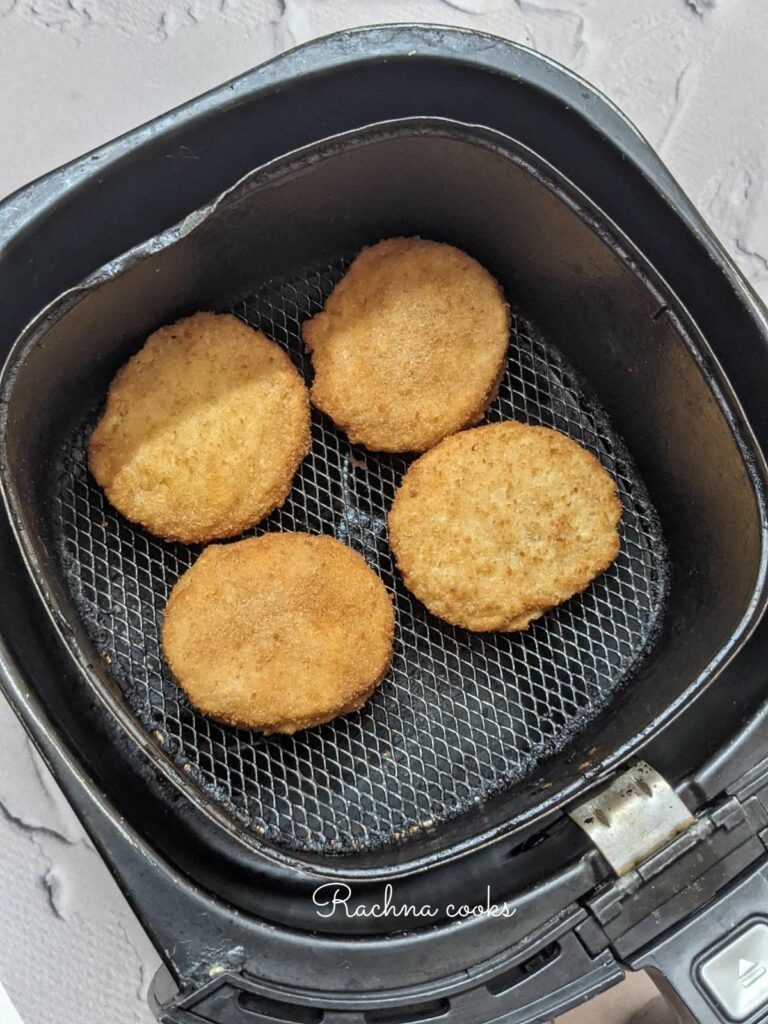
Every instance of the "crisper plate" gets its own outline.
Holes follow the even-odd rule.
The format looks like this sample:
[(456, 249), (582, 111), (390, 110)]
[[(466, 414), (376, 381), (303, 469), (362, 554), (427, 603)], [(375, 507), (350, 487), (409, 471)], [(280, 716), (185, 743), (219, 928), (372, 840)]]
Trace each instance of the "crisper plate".
[[(585, 396), (573, 371), (522, 316), (513, 316), (508, 368), (489, 420), (514, 418), (559, 429), (593, 451), (616, 479), (623, 507), (621, 553), (614, 566), (586, 591), (519, 634), (476, 634), (441, 623), (407, 592), (394, 566), (387, 542), (386, 515), (409, 459), (354, 448), (328, 418), (312, 410), (312, 449), (299, 470), (287, 502), (253, 532), (281, 530), (331, 534), (360, 551), (396, 599), (397, 625), (393, 665), (382, 686), (362, 711), (290, 737), (266, 736), (221, 725), (197, 713), (174, 683), (160, 653), (159, 634), (165, 600), (179, 575), (195, 560), (200, 548), (164, 543), (124, 519), (110, 505), (86, 470), (86, 443), (95, 418), (91, 414), (60, 451), (50, 506), (58, 556), (86, 628), (137, 717), (175, 761), (214, 799), (260, 835), (289, 848), (325, 853), (376, 848), (448, 819), (531, 772), (539, 760), (567, 743), (607, 702), (649, 644), (664, 601), (666, 572), (659, 522), (626, 449), (595, 402)], [(281, 344), (309, 380), (310, 366), (301, 341), (301, 322), (318, 311), (350, 260), (337, 257), (261, 287), (231, 310)]]

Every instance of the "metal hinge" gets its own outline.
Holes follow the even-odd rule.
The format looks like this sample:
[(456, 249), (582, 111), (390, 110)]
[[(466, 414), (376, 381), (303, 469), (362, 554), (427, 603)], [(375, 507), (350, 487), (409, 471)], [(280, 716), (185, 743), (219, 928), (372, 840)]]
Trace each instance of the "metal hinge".
[(605, 788), (568, 812), (573, 821), (583, 829), (617, 874), (621, 877), (668, 844), (678, 835), (694, 824), (694, 816), (663, 777), (644, 761), (640, 761), (615, 779)]
[(765, 858), (768, 835), (768, 788), (765, 776), (758, 778), (756, 772), (740, 790), (694, 816), (665, 780), (644, 762), (639, 762), (600, 792), (571, 811), (570, 816), (584, 829), (619, 877), (601, 885), (583, 901), (592, 918), (582, 925), (579, 937), (591, 953), (610, 947), (619, 960), (628, 961), (636, 950), (655, 940), (663, 931), (688, 918), (749, 867)]

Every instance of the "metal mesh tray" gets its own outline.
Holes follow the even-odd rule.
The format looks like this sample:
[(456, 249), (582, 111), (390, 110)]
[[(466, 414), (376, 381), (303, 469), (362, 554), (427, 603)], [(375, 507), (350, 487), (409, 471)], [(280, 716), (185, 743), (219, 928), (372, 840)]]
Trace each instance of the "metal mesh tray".
[[(86, 470), (86, 443), (97, 410), (92, 412), (56, 455), (51, 511), (58, 558), (88, 633), (138, 719), (175, 763), (213, 800), (259, 836), (285, 848), (327, 854), (376, 849), (447, 820), (528, 775), (543, 758), (573, 741), (631, 673), (651, 643), (664, 605), (667, 577), (659, 520), (621, 439), (556, 350), (519, 314), (513, 317), (508, 369), (488, 420), (514, 418), (559, 429), (593, 451), (616, 479), (623, 507), (621, 553), (615, 564), (584, 592), (519, 634), (474, 634), (440, 623), (405, 590), (387, 545), (386, 513), (409, 460), (353, 447), (326, 417), (313, 410), (312, 450), (300, 468), (287, 502), (255, 531), (294, 530), (332, 534), (361, 552), (394, 596), (398, 623), (392, 669), (373, 699), (358, 713), (290, 737), (269, 737), (220, 725), (196, 713), (173, 681), (160, 653), (159, 632), (165, 600), (176, 579), (194, 560), (201, 548), (165, 544), (123, 519), (108, 503)], [(307, 377), (310, 368), (300, 338), (300, 323), (318, 310), (350, 260), (336, 257), (261, 287), (231, 310), (281, 344)]]

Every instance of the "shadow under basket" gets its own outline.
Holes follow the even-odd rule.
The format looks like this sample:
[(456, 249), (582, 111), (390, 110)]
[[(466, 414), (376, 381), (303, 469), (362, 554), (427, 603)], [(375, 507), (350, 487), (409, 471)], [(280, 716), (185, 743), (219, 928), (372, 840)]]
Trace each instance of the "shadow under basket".
[[(45, 602), (92, 691), (183, 793), (245, 842), (317, 865), (384, 865), (415, 856), (425, 839), (445, 853), (502, 822), (511, 829), (577, 794), (589, 780), (625, 759), (703, 689), (749, 634), (765, 603), (763, 462), (709, 348), (678, 299), (629, 241), (573, 185), (523, 146), (493, 131), (438, 119), (408, 119), (361, 129), (280, 158), (253, 172), (206, 209), (114, 262), (49, 308), (20, 338), (3, 373), (2, 479), (23, 551)], [(301, 322), (318, 311), (359, 247), (385, 237), (414, 234), (458, 245), (498, 277), (514, 310), (507, 370), (487, 420), (516, 419), (559, 429), (595, 453), (617, 482), (623, 508), (620, 558), (587, 590), (517, 634), (473, 634), (439, 622), (403, 587), (387, 544), (386, 513), (410, 459), (355, 448), (321, 413), (312, 412), (312, 444), (285, 505), (252, 531), (288, 530), (332, 534), (361, 552), (395, 598), (397, 625), (393, 666), (372, 700), (360, 712), (287, 738), (224, 727), (197, 714), (174, 683), (159, 651), (159, 631), (168, 591), (201, 549), (162, 542), (119, 516), (86, 471), (86, 442), (114, 372), (157, 326), (199, 309), (230, 310), (282, 345), (309, 382), (312, 373), (300, 340)]]

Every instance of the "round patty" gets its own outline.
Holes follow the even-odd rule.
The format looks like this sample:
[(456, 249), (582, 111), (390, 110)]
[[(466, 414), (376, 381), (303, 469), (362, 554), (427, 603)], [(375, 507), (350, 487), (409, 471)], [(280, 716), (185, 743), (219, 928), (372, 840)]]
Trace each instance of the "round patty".
[(174, 675), (194, 705), (203, 713), (231, 725), (252, 727), (266, 733), (293, 733), (359, 709), (383, 679), (391, 660), (394, 624), (393, 604), (382, 582), (360, 555), (331, 537), (275, 533), (230, 544), (209, 547), (173, 587), (166, 609), (162, 632), (162, 647)]
[(395, 497), (389, 516), (390, 543), (407, 587), (436, 615), (449, 622), (475, 631), (517, 631), (584, 588), (613, 562), (619, 551), (618, 524), (622, 510), (613, 479), (594, 456), (558, 431), (510, 421), (473, 429), (446, 439), (410, 466)]
[(310, 447), (309, 403), (306, 387), (287, 355), (273, 342), (230, 314), (198, 313), (153, 333), (139, 352), (118, 372), (110, 387), (105, 409), (89, 441), (89, 469), (112, 503), (123, 515), (165, 539), (192, 543), (233, 536), (254, 525), (285, 500), (298, 465)]
[(444, 437), (480, 420), (495, 395), (504, 366), (509, 337), (509, 311), (499, 284), (478, 262), (452, 246), (418, 238), (393, 238), (364, 249), (329, 296), (322, 312), (303, 324), (303, 336), (316, 371), (311, 393), (313, 403), (333, 420), (352, 440), (378, 452), (426, 451)]

